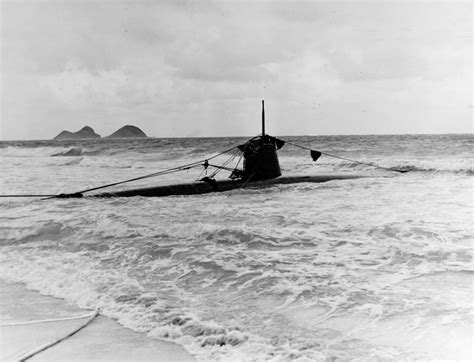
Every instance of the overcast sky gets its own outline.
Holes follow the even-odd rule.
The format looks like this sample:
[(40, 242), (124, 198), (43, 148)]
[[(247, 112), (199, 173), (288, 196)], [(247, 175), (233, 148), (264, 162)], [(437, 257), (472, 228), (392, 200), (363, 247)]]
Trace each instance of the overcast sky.
[(50, 139), (63, 130), (76, 131), (87, 124), (104, 137), (125, 124), (133, 124), (155, 137), (224, 136), (254, 135), (259, 133), (261, 99), (265, 98), (268, 133), (276, 135), (431, 133), (461, 133), (473, 131), (473, 67), (472, 2), (399, 2), (235, 1), (2, 1), (1, 5), (1, 116), (0, 139)]

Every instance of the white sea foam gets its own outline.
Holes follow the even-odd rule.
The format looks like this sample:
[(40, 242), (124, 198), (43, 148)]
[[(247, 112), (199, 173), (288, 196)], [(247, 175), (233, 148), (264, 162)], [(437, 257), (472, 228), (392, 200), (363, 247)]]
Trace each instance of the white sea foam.
[[(0, 270), (2, 278), (25, 283), (31, 288), (72, 301), (83, 307), (100, 307), (104, 313), (132, 329), (181, 344), (201, 360), (284, 360), (456, 358), (466, 357), (473, 317), (471, 308), (472, 258), (472, 176), (467, 172), (456, 172), (470, 168), (469, 154), (455, 161), (448, 142), (434, 153), (418, 152), (418, 158), (409, 158), (406, 151), (381, 141), (380, 153), (388, 157), (362, 152), (360, 145), (348, 144), (360, 160), (377, 162), (385, 167), (413, 166), (437, 171), (415, 172), (399, 175), (384, 171), (370, 171), (371, 178), (335, 181), (322, 184), (281, 185), (265, 189), (241, 189), (227, 193), (180, 197), (97, 200), (93, 199), (40, 201), (2, 199), (0, 206)], [(60, 152), (81, 146), (81, 156), (50, 157), (59, 148), (40, 149), (41, 157), (2, 156), (3, 192), (36, 192), (77, 190), (144, 174), (142, 167), (164, 169), (174, 165), (178, 154), (199, 158), (205, 149), (192, 140), (153, 140), (103, 151), (104, 145), (66, 145)], [(307, 155), (288, 150), (279, 160), (285, 173), (346, 172), (368, 173), (368, 166), (350, 167), (343, 161), (312, 162)], [(174, 181), (193, 180), (201, 170), (182, 174)], [(170, 149), (177, 151), (171, 158), (160, 157)], [(223, 140), (218, 139), (216, 148), (224, 149)], [(317, 139), (323, 146), (331, 144), (327, 139)], [(152, 184), (159, 181), (151, 179), (141, 184)], [(159, 182), (172, 182), (171, 175)]]

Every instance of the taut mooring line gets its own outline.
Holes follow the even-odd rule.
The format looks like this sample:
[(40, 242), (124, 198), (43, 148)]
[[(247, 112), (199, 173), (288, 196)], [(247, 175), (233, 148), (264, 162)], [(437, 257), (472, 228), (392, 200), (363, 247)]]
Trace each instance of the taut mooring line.
[(410, 170), (402, 170), (390, 168), (385, 167), (376, 165), (369, 163), (359, 161), (346, 158), (339, 156), (334, 155), (324, 152), (316, 150), (300, 145), (287, 141), (283, 141), (285, 142), (296, 147), (301, 148), (313, 152), (315, 151), (327, 156), (340, 159), (354, 163), (362, 164), (365, 165), (373, 167), (401, 173), (405, 173), (409, 171)]
[[(126, 180), (100, 186), (79, 191), (72, 194), (66, 194), (65, 197), (69, 195), (80, 195), (87, 192), (94, 191), (105, 188), (134, 181), (136, 181), (144, 179), (162, 175), (169, 173), (187, 170), (194, 167), (200, 166), (206, 160), (201, 160), (195, 162), (180, 166), (179, 166), (165, 170), (142, 176)], [(207, 159), (207, 160), (211, 160), (238, 147), (236, 146), (231, 148), (223, 151)]]
[(0, 197), (6, 198), (10, 197), (13, 198), (24, 197), (37, 198), (35, 197), (41, 198), (44, 200), (56, 198), (79, 198), (83, 197), (83, 193), (97, 190), (134, 181), (136, 181), (148, 178), (191, 169), (191, 168), (201, 166), (204, 161), (208, 161), (216, 158), (235, 149), (238, 149), (238, 146), (234, 146), (210, 157), (205, 160), (202, 160), (180, 166), (138, 177), (121, 181), (86, 189), (76, 192), (71, 193), (51, 194), (46, 194), (42, 195), (36, 194), (18, 194), (0, 195)]

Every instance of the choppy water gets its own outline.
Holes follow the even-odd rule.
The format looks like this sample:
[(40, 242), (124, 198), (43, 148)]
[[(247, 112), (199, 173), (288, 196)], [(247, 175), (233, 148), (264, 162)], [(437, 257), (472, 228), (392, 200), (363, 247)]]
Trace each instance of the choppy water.
[[(243, 189), (209, 195), (156, 198), (81, 199), (59, 200), (0, 199), (0, 276), (5, 280), (26, 283), (28, 287), (77, 303), (80, 307), (101, 307), (103, 312), (128, 327), (157, 338), (174, 341), (202, 360), (323, 360), (336, 358), (346, 360), (434, 358), (472, 358), (473, 329), (473, 166), (472, 135), (411, 136), (351, 136), (291, 137), (293, 142), (352, 159), (413, 170), (403, 175), (324, 157), (314, 164), (307, 153), (287, 145), (278, 153), (284, 174), (355, 173), (373, 177), (316, 184), (281, 185), (265, 189)], [(70, 192), (133, 177), (204, 158), (246, 139), (221, 138), (213, 139), (176, 139), (4, 142), (0, 143), (1, 194)], [(196, 179), (201, 169), (141, 182), (137, 185), (144, 185)]]

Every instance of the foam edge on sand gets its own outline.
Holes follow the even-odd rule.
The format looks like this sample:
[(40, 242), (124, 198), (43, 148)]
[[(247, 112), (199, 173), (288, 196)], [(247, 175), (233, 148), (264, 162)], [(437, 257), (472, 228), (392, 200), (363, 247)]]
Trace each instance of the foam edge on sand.
[[(41, 346), (63, 337), (83, 324), (87, 318), (60, 321), (25, 324), (23, 322), (37, 321), (81, 316), (94, 311), (86, 311), (57, 298), (42, 295), (37, 292), (29, 290), (22, 284), (16, 283), (9, 283), (0, 279), (0, 361), (16, 360)], [(127, 329), (108, 317), (98, 315), (89, 325), (67, 339), (47, 349), (31, 358), (31, 360), (98, 360), (109, 361), (113, 360), (130, 361), (140, 360), (177, 361), (194, 361), (195, 359), (179, 345), (169, 342), (152, 339), (143, 334)]]

